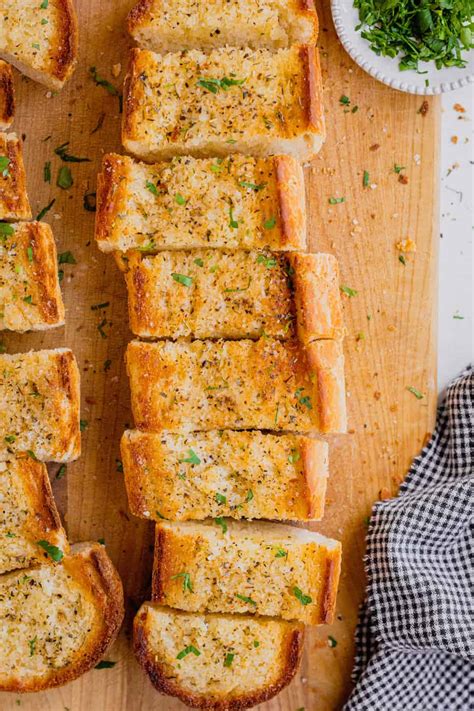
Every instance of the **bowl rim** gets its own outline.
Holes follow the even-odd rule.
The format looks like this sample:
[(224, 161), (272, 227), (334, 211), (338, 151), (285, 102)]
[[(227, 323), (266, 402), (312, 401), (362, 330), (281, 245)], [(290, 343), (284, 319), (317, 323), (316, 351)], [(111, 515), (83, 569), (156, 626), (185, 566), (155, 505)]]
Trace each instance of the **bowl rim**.
[(331, 8), (333, 20), (338, 37), (350, 57), (367, 73), (384, 84), (403, 92), (427, 96), (432, 95), (437, 95), (465, 87), (474, 83), (474, 74), (467, 71), (466, 75), (450, 81), (441, 81), (437, 84), (432, 83), (428, 86), (419, 86), (387, 74), (373, 66), (367, 57), (374, 54), (367, 43), (367, 51), (370, 55), (360, 51), (355, 47), (347, 30), (342, 7), (348, 3), (352, 4), (352, 0), (331, 0)]

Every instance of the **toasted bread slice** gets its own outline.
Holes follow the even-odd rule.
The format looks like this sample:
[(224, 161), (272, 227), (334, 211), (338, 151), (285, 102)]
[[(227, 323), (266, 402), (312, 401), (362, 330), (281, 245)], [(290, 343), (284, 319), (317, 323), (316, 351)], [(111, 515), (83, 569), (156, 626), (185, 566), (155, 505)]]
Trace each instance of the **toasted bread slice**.
[(263, 338), (257, 341), (209, 341), (148, 343), (133, 341), (128, 346), (126, 360), (131, 383), (132, 408), (137, 428), (147, 431), (188, 431), (222, 429), (255, 429), (286, 430), (294, 432), (343, 432), (346, 425), (342, 343), (335, 341), (316, 341), (303, 348), (299, 343)]
[(0, 59), (0, 130), (5, 130), (9, 128), (13, 122), (15, 110), (15, 99), (12, 66)]
[(64, 325), (65, 312), (59, 282), (55, 241), (50, 227), (45, 223), (31, 222), (4, 225), (0, 245), (0, 328), (22, 332), (30, 330), (44, 330)]
[(39, 541), (47, 543), (58, 548), (63, 554), (67, 554), (69, 550), (67, 539), (53, 497), (47, 470), (44, 464), (36, 462), (29, 457), (0, 463), (0, 574), (20, 568), (25, 568), (48, 560), (48, 553)]
[(212, 50), (208, 55), (198, 50), (160, 55), (146, 50), (133, 49), (124, 92), (123, 144), (127, 151), (148, 161), (186, 154), (198, 156), (215, 155), (223, 156), (235, 152), (260, 156), (283, 153), (292, 155), (300, 161), (310, 160), (320, 149), (324, 139), (321, 75), (317, 50), (311, 46), (303, 45), (277, 51), (240, 49), (228, 47)]
[(61, 348), (12, 355), (6, 354), (0, 355), (0, 455), (0, 461), (10, 460), (14, 455), (26, 456), (43, 461), (67, 462), (76, 459), (80, 454), (80, 434), (79, 411), (80, 407), (79, 372), (75, 358), (70, 350)]
[(31, 219), (31, 211), (26, 190), (26, 179), (21, 144), (15, 134), (0, 133), (0, 221), (7, 221), (26, 220)]
[(137, 252), (131, 253), (126, 263), (126, 280), (128, 289), (130, 326), (133, 333), (144, 338), (178, 338), (182, 336), (191, 336), (198, 339), (219, 338), (231, 339), (269, 337), (289, 340), (295, 336), (295, 326), (305, 343), (321, 338), (341, 338), (343, 331), (337, 261), (328, 254), (299, 254), (291, 261), (285, 254), (268, 252), (195, 250), (161, 252), (153, 256), (145, 256)]
[(72, 547), (72, 554), (64, 557), (60, 564), (47, 564), (0, 576), (0, 691), (31, 692), (59, 686), (80, 676), (97, 664), (117, 635), (123, 618), (123, 592), (120, 579), (104, 549), (100, 544), (87, 543)]
[(193, 49), (209, 50), (223, 46), (246, 47), (254, 49), (263, 48), (274, 50), (297, 44), (316, 44), (318, 31), (318, 20), (313, 0), (261, 0), (251, 3), (240, 0), (220, 0), (210, 3), (203, 0), (140, 0), (129, 13), (128, 30), (141, 47), (158, 52), (176, 52)]
[(297, 620), (310, 625), (331, 622), (333, 617), (340, 569), (341, 547), (339, 542), (301, 528), (268, 522), (237, 522), (230, 519), (219, 518), (213, 522), (163, 522), (157, 523), (152, 588), (152, 598), (154, 602), (185, 610), (198, 612), (247, 613), (280, 617), (287, 620)]
[(276, 156), (266, 159), (232, 155), (225, 159), (197, 159), (187, 156), (152, 165), (137, 162), (126, 156), (109, 154), (104, 157), (97, 190), (96, 239), (101, 251), (138, 249), (149, 252), (178, 249), (215, 248), (272, 249), (276, 251), (306, 249), (306, 217), (304, 195), (304, 178), (301, 166), (290, 156)]
[(163, 518), (180, 521), (195, 520), (224, 516), (240, 519), (264, 518), (282, 520), (315, 520), (322, 517), (328, 470), (328, 445), (322, 441), (294, 435), (276, 436), (255, 431), (240, 432), (228, 430), (192, 434), (146, 433), (134, 430), (124, 432), (121, 444), (122, 459), (130, 509), (134, 515), (158, 521)]
[(217, 711), (241, 711), (272, 698), (291, 681), (298, 668), (303, 648), (304, 628), (301, 623), (239, 615), (199, 614), (179, 611), (146, 602), (138, 612), (134, 621), (134, 650), (139, 662), (158, 691), (177, 697), (189, 707)]
[(2, 21), (0, 28), (0, 55), (27, 76), (53, 90), (59, 90), (73, 73), (77, 59), (78, 47), (78, 35), (77, 18), (72, 0), (51, 0), (44, 2), (40, 0), (3, 0), (1, 9)]

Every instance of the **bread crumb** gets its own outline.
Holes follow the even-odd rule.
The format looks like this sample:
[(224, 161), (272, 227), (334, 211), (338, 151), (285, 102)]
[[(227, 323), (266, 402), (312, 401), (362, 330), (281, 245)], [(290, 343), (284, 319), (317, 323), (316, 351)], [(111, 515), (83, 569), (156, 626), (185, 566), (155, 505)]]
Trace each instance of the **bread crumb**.
[(458, 143), (458, 136), (454, 135), (455, 136), (451, 136), (451, 143), (456, 144)]
[(112, 74), (116, 79), (120, 75), (122, 70), (122, 66), (121, 63), (116, 63), (118, 64), (114, 64), (112, 68)]
[(453, 109), (459, 113), (465, 113), (466, 111), (466, 110), (461, 104), (457, 103), (456, 102), (453, 106)]
[(395, 246), (398, 251), (407, 253), (410, 252), (416, 252), (416, 244), (411, 238), (408, 238), (398, 241)]

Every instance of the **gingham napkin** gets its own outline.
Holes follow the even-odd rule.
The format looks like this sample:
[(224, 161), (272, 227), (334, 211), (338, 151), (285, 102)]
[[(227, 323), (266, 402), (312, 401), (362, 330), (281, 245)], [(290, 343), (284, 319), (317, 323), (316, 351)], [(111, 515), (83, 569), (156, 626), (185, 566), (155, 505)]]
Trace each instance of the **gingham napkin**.
[(445, 400), (439, 409), (435, 433), (419, 457), (415, 459), (397, 498), (376, 503), (372, 512), (367, 539), (366, 569), (368, 580), (366, 601), (362, 608), (356, 636), (356, 657), (353, 675), (356, 685), (344, 711), (466, 711), (474, 709), (474, 376), (470, 367), (449, 386)]

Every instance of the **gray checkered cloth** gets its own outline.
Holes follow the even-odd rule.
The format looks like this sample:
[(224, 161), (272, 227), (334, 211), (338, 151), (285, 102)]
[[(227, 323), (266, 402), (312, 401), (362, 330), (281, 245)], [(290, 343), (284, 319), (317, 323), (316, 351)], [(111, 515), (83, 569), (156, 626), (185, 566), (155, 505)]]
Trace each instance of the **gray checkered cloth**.
[(363, 605), (356, 634), (356, 657), (353, 675), (356, 686), (345, 707), (345, 711), (466, 711), (474, 708), (474, 375), (471, 366), (449, 386), (446, 398), (439, 409), (435, 433), (428, 444), (414, 461), (407, 477), (395, 499), (377, 502), (374, 506), (367, 536), (366, 568), (368, 581), (366, 601)]

